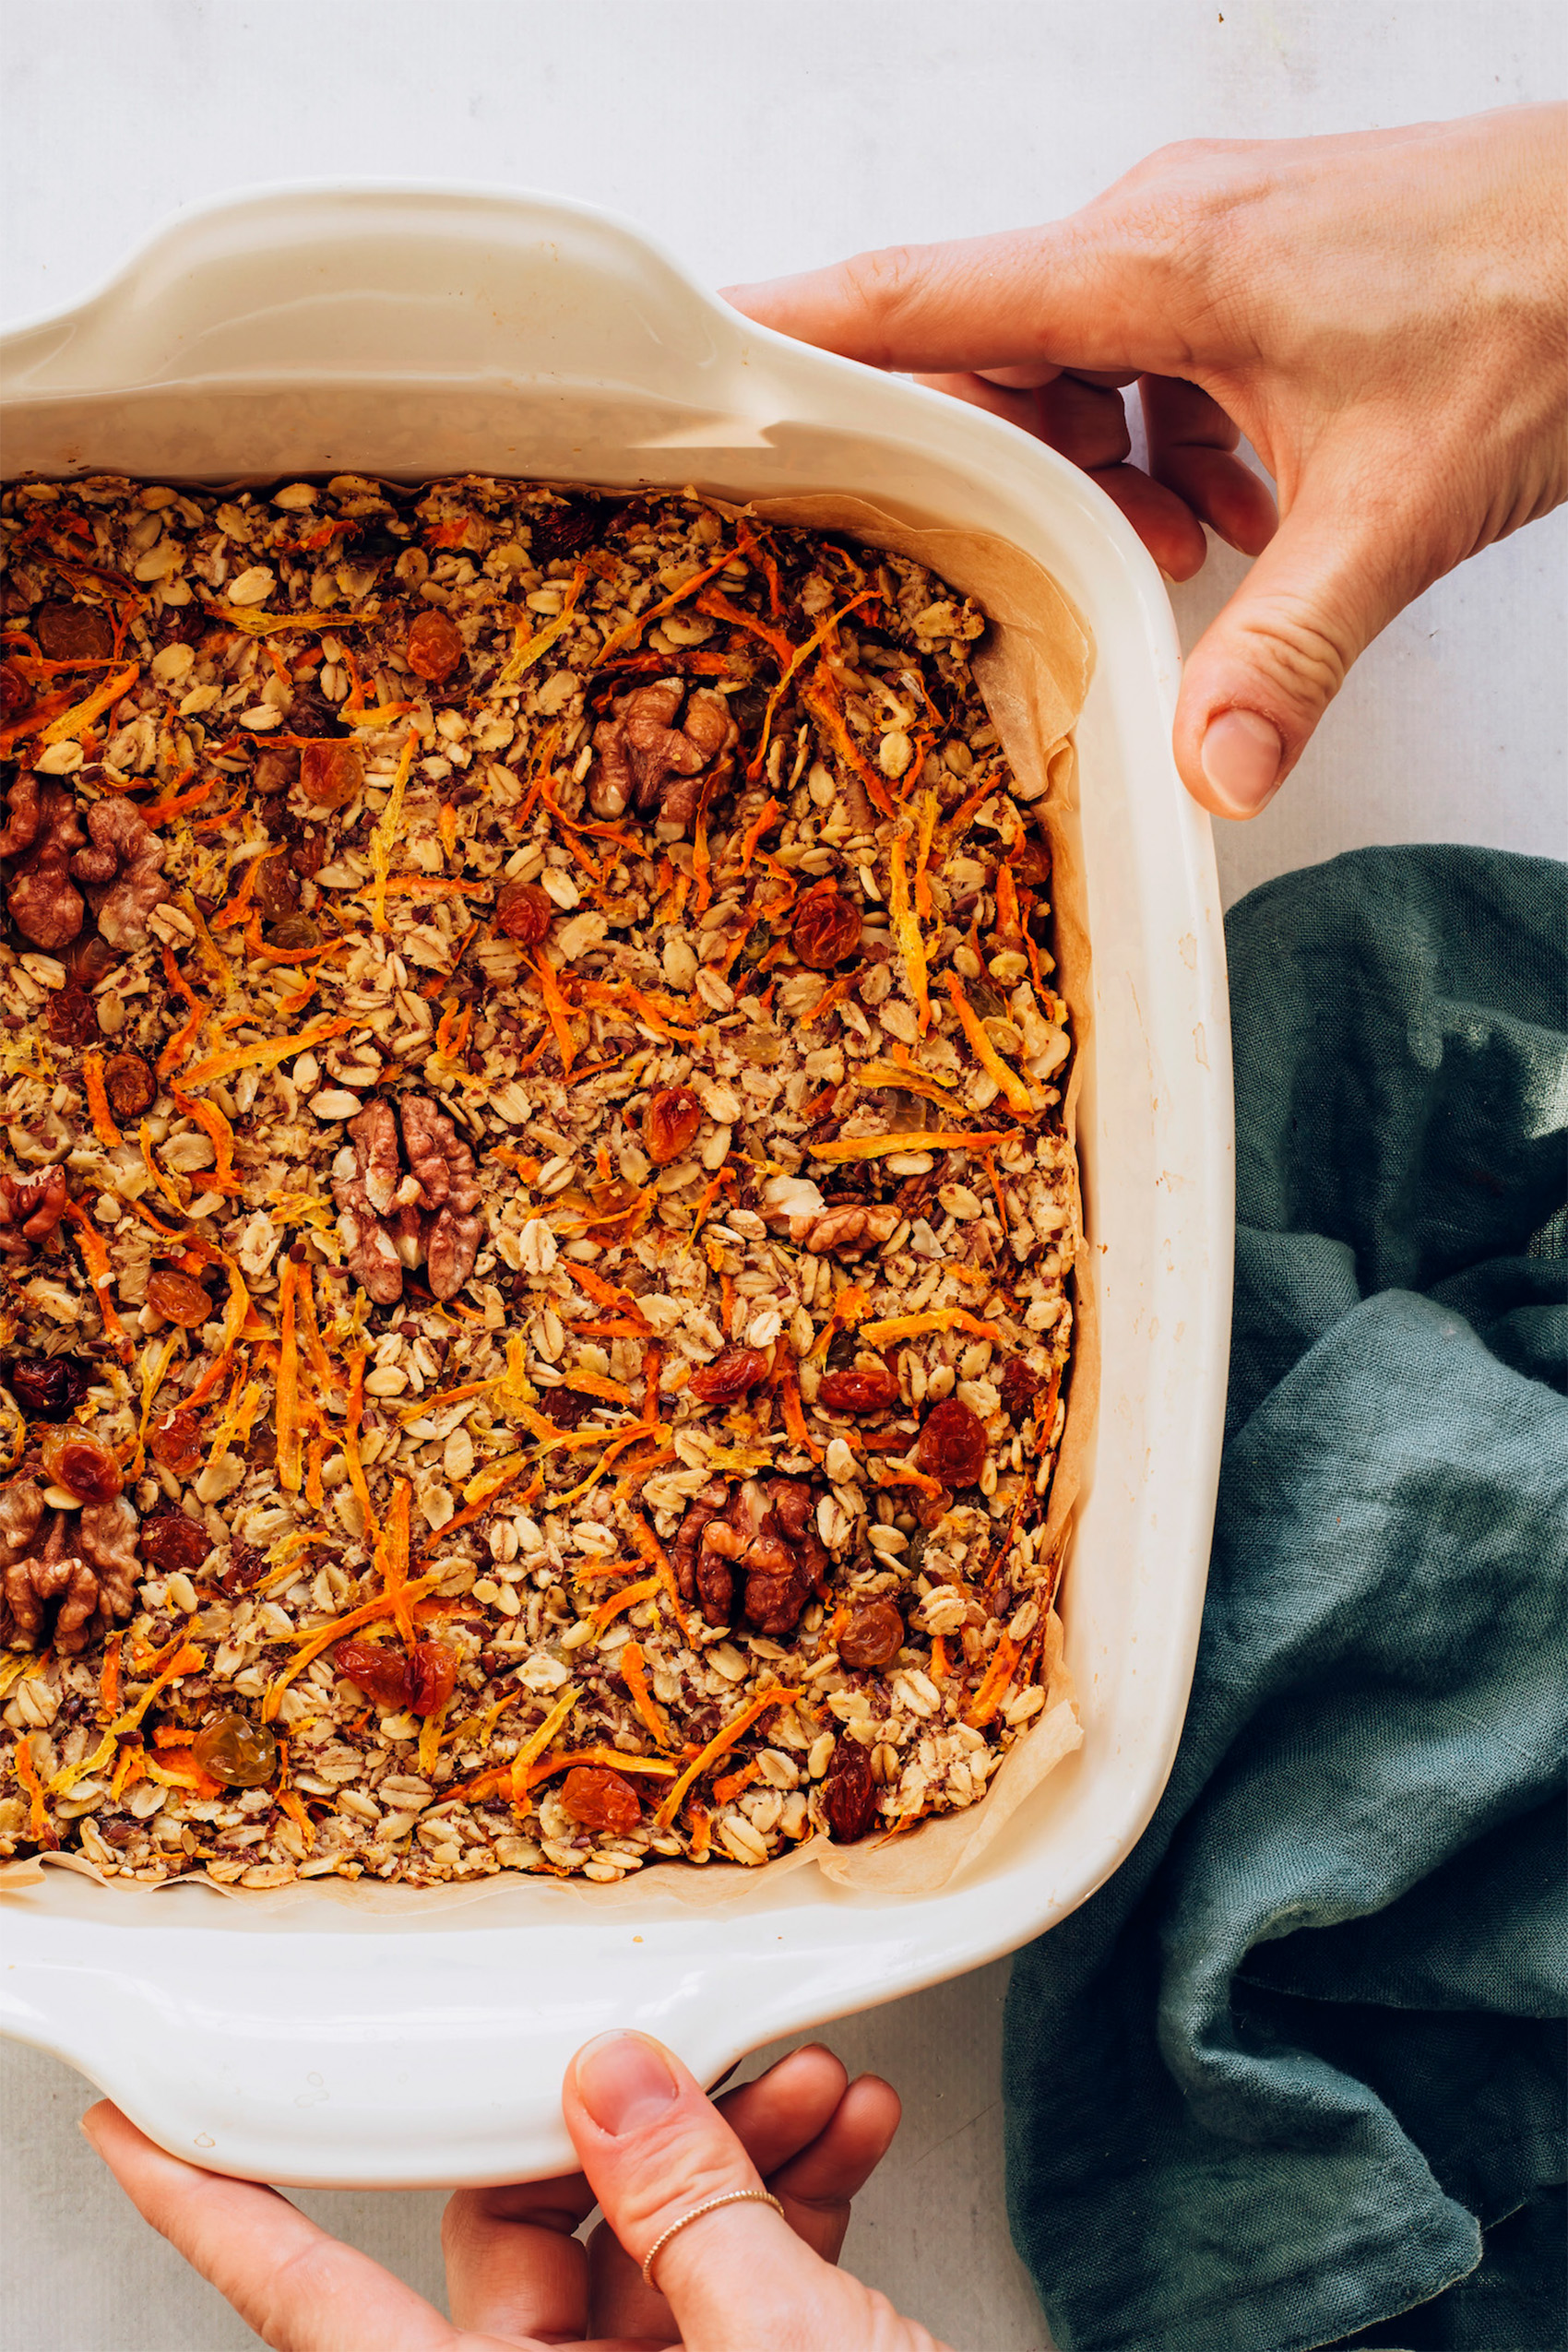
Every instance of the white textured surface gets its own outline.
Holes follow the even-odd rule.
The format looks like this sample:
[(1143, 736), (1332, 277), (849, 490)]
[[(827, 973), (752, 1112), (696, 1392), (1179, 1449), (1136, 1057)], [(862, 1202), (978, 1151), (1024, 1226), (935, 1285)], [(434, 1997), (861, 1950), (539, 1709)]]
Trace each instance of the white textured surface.
[[(65, 0), (25, 13), (14, 1), (0, 14), (5, 244), (0, 310), (7, 323), (62, 307), (95, 284), (148, 230), (186, 200), (267, 179), (410, 175), (551, 187), (631, 213), (715, 282), (805, 265), (867, 244), (978, 232), (1069, 209), (1161, 141), (1190, 136), (1288, 136), (1443, 115), (1562, 92), (1564, 41), (1555, 0), (1370, 10), (1358, 0), (1132, 0), (1089, 11), (1074, 0), (998, 0), (960, 11), (939, 0), (760, 0), (729, 10), (709, 0), (578, 0), (570, 12), (532, 0), (468, 0), (438, 11), (422, 0)], [(1363, 661), (1283, 800), (1253, 827), (1222, 830), (1218, 854), (1229, 897), (1269, 875), (1369, 841), (1473, 840), (1561, 857), (1565, 846), (1562, 742), (1565, 518), (1561, 515), (1478, 561), (1420, 601)], [(852, 2066), (874, 2066), (899, 2085), (909, 2117), (894, 2157), (862, 2201), (849, 2251), (861, 2270), (965, 2352), (1039, 2352), (1046, 2332), (1006, 2238), (1000, 2184), (1000, 1967), (845, 2023), (828, 2036)], [(254, 2340), (122, 2206), (75, 2135), (83, 2086), (56, 2062), (14, 2048), (5, 2051), (3, 2346), (77, 2352), (219, 2352)], [(303, 2197), (322, 2220), (434, 2291), (435, 2196)], [(1189, 642), (1241, 570), (1224, 552), (1175, 600)]]

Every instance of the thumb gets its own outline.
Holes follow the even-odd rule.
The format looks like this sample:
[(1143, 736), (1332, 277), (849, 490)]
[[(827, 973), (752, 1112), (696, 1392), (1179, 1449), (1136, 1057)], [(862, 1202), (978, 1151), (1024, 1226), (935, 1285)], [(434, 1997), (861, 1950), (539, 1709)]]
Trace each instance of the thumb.
[[(604, 2034), (580, 2049), (566, 2074), (563, 2113), (588, 2180), (622, 2249), (640, 2266), (669, 2227), (707, 2200), (764, 2186), (742, 2145), (680, 2060), (651, 2037), (630, 2032)], [(654, 2283), (673, 2309), (688, 2352), (747, 2352), (754, 2346), (779, 2352), (833, 2339), (824, 2301), (833, 2302), (837, 2274), (805, 2246), (778, 2214), (759, 2201), (724, 2205), (683, 2227), (658, 2254)]]
[(1348, 481), (1335, 489), (1305, 485), (1268, 546), (1185, 662), (1173, 733), (1176, 764), (1190, 792), (1212, 813), (1231, 819), (1254, 817), (1266, 805), (1301, 756), (1319, 720), (1365, 646), (1428, 584), (1407, 512), (1396, 516), (1388, 501), (1369, 497), (1365, 483)]

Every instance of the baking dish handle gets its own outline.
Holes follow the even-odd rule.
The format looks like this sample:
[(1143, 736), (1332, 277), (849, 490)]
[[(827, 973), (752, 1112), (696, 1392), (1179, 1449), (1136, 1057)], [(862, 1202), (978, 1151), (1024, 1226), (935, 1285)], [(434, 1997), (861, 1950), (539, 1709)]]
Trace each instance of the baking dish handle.
[(699, 386), (705, 411), (731, 418), (748, 441), (768, 417), (789, 410), (791, 346), (742, 322), (639, 231), (598, 208), (517, 192), (367, 185), (271, 189), (182, 213), (78, 309), (0, 338), (0, 398), (34, 400), (277, 375), (310, 382), (495, 378), (596, 386), (628, 383), (688, 410)]

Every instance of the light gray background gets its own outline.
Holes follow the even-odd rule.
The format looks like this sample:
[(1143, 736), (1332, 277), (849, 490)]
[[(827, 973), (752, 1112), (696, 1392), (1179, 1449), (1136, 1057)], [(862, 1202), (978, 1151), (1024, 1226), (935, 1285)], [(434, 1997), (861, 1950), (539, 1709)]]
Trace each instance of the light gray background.
[[(265, 180), (410, 175), (556, 189), (639, 219), (711, 283), (767, 275), (884, 243), (978, 232), (1072, 210), (1152, 148), (1180, 137), (1289, 137), (1443, 116), (1562, 93), (1560, 0), (0, 0), (4, 219), (0, 314), (8, 324), (67, 305), (96, 286), (153, 226), (191, 199)], [(1465, 839), (1562, 857), (1565, 847), (1562, 743), (1565, 517), (1562, 514), (1477, 560), (1411, 609), (1360, 663), (1283, 798), (1251, 827), (1220, 827), (1219, 861), (1228, 901), (1267, 876), (1370, 842)], [(884, 2072), (904, 2094), (907, 2121), (889, 2162), (861, 2200), (847, 2254), (855, 2268), (964, 2352), (1041, 2352), (1048, 2334), (1005, 2232), (998, 2051), (1004, 1965), (836, 2025), (827, 2036), (851, 2066)], [(13, 2046), (3, 2052), (5, 2284), (0, 2298), (5, 2352), (222, 2352), (256, 2341), (125, 2207), (75, 2132), (86, 2086), (55, 2061)], [(303, 2195), (306, 2209), (438, 2299), (435, 2194)], [(1189, 645), (1244, 568), (1222, 550), (1174, 601)]]

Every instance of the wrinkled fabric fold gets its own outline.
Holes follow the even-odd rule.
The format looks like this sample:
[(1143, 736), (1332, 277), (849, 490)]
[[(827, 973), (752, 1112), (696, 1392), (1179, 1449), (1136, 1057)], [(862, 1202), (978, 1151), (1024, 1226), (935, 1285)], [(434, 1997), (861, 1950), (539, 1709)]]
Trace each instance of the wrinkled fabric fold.
[(1229, 919), (1238, 1132), (1237, 1284), (1227, 1438), (1199, 1660), (1182, 1742), (1161, 1807), (1127, 1864), (1091, 1902), (1017, 1958), (1009, 1996), (1004, 2061), (1010, 2217), (1063, 2352), (1298, 2352), (1326, 2344), (1556, 2352), (1563, 2336), (1564, 1751), (1568, 1699), (1568, 1017), (1563, 1004), (1568, 871), (1551, 862), (1455, 848), (1363, 851), (1264, 886)]

